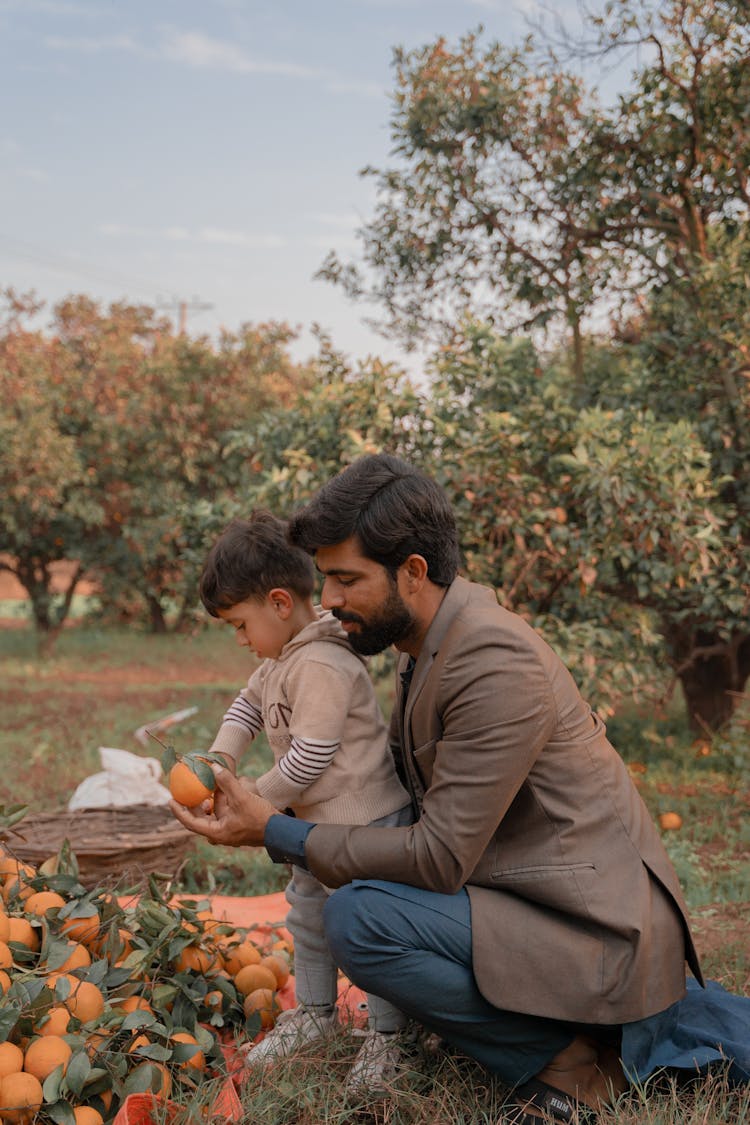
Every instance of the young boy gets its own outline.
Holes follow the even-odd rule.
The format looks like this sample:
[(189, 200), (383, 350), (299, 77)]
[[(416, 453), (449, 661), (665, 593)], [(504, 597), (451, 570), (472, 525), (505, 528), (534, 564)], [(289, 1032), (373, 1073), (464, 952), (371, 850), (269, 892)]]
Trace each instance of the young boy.
[[(287, 543), (285, 523), (266, 511), (255, 511), (249, 519), (236, 519), (225, 529), (209, 553), (200, 581), (200, 597), (208, 613), (234, 626), (239, 645), (247, 647), (263, 661), (227, 711), (210, 751), (221, 753), (234, 766), (260, 730), (265, 730), (274, 758), (274, 766), (252, 783), (258, 793), (279, 808), (317, 822), (398, 826), (411, 823), (413, 816), (408, 794), (399, 781), (389, 749), (385, 724), (363, 659), (354, 653), (338, 620), (313, 605), (315, 571), (309, 554)], [(325, 1035), (334, 1025), (338, 975), (324, 935), (322, 913), (329, 891), (307, 871), (294, 865), (285, 896), (291, 907), (285, 922), (294, 939), (297, 1008), (281, 1014), (275, 1028), (245, 1054), (248, 1067), (292, 1053), (298, 1045)], [(389, 1003), (371, 994), (368, 998), (370, 1028), (347, 1081), (351, 1093), (376, 1091), (393, 1075), (400, 1053), (395, 1037), (407, 1019)]]

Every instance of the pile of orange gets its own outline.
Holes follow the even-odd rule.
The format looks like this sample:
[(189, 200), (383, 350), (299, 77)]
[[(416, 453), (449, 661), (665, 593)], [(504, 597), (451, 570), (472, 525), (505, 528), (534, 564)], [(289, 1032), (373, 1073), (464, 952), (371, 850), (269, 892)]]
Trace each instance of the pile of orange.
[(75, 1120), (75, 1125), (100, 1125), (111, 1120), (127, 1094), (149, 1090), (166, 1098), (175, 1088), (199, 1092), (202, 1076), (222, 1073), (221, 1043), (229, 1035), (242, 1040), (274, 1024), (279, 1007), (277, 995), (290, 978), (289, 955), (283, 941), (268, 952), (268, 939), (256, 945), (248, 929), (237, 929), (212, 917), (207, 903), (141, 896), (124, 905), (105, 890), (86, 891), (70, 873), (48, 874), (22, 863), (0, 845), (0, 997), (0, 1007), (18, 1014), (14, 1025), (0, 1024), (0, 1120), (5, 1124)]

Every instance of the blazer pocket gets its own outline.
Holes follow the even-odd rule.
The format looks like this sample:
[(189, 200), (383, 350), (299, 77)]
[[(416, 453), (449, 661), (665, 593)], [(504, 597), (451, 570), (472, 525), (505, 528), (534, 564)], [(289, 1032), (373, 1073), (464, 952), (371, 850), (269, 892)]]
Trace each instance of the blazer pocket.
[(591, 896), (587, 892), (588, 888), (592, 888), (597, 875), (594, 862), (583, 861), (569, 864), (536, 865), (520, 868), (512, 868), (490, 872), (493, 884), (511, 893), (540, 904), (578, 916), (589, 916), (588, 902)]

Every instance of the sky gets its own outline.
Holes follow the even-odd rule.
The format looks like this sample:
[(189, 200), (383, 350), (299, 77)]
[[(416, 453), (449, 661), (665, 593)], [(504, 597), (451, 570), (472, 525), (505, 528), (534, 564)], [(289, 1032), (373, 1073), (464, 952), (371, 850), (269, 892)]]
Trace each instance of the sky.
[[(281, 320), (300, 329), (292, 352), (301, 359), (317, 350), (311, 328), (315, 322), (331, 335), (334, 345), (354, 359), (376, 354), (408, 367), (416, 362), (365, 324), (366, 310), (314, 275), (330, 249), (345, 259), (357, 257), (356, 229), (373, 213), (374, 183), (358, 175), (364, 165), (386, 166), (389, 154), (393, 47), (417, 48), (443, 35), (452, 43), (482, 23), (487, 38), (513, 43), (529, 31), (528, 19), (540, 14), (536, 0), (23, 0), (0, 0), (0, 90), (5, 108), (0, 126), (0, 286), (32, 291), (51, 304), (72, 293), (84, 293), (105, 305), (123, 299), (155, 305), (176, 320), (182, 302), (191, 336), (238, 330), (242, 324)], [(556, 0), (547, 7), (577, 25), (575, 0)]]

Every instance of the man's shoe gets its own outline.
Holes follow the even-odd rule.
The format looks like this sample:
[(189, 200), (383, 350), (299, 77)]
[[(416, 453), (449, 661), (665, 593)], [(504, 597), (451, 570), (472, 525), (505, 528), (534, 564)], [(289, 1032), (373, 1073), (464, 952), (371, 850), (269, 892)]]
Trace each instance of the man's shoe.
[(336, 1021), (336, 1015), (324, 1016), (301, 1007), (282, 1011), (275, 1025), (258, 1044), (247, 1046), (244, 1052), (244, 1065), (249, 1068), (269, 1064), (281, 1058), (288, 1056), (300, 1047), (306, 1044), (325, 1037), (332, 1031)]
[(364, 1039), (346, 1080), (345, 1091), (350, 1098), (379, 1097), (388, 1094), (398, 1073), (403, 1054), (401, 1043), (402, 1032), (384, 1033), (372, 1030), (363, 1030), (355, 1029), (352, 1034)]

